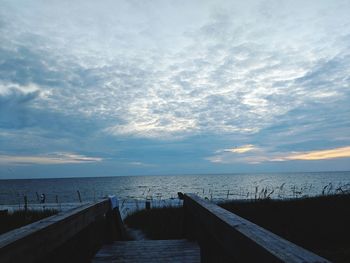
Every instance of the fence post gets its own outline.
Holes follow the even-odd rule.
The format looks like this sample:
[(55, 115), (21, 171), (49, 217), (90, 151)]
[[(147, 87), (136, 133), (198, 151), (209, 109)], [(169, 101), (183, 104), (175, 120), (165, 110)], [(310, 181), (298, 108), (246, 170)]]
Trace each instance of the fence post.
[(146, 210), (150, 210), (151, 206), (150, 200), (146, 200), (145, 205)]
[(78, 198), (79, 198), (79, 202), (82, 203), (81, 195), (79, 190), (77, 190)]
[(28, 207), (28, 200), (26, 194), (24, 197), (24, 207), (25, 213), (27, 213)]

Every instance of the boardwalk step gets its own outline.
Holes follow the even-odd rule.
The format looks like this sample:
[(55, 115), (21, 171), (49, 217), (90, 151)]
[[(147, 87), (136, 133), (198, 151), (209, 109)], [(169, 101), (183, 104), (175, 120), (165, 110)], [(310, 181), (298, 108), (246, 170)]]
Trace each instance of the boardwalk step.
[(97, 253), (92, 261), (94, 263), (100, 263), (105, 262), (114, 263), (129, 263), (133, 262), (137, 263), (166, 262), (173, 263), (171, 262), (195, 263), (200, 263), (200, 251), (199, 247), (196, 243), (185, 240), (140, 240), (138, 241), (117, 241), (111, 244), (103, 246)]

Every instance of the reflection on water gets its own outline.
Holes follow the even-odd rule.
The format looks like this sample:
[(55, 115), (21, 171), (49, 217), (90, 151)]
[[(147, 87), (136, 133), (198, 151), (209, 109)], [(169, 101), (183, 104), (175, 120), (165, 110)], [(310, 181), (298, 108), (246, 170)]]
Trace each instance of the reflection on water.
[(22, 202), (24, 194), (28, 197), (30, 203), (38, 202), (37, 194), (45, 193), (48, 202), (58, 202), (62, 203), (79, 201), (77, 191), (79, 190), (83, 201), (91, 201), (107, 195), (115, 194), (121, 199), (135, 199), (144, 200), (148, 197), (157, 200), (176, 198), (178, 192), (191, 192), (210, 199), (240, 199), (263, 198), (284, 198), (308, 196), (346, 191), (350, 189), (350, 172), (324, 172), (320, 173), (301, 173), (257, 174), (230, 174), (196, 175), (158, 176), (136, 176), (114, 177), (86, 178), (48, 179), (6, 180), (0, 180), (0, 204), (17, 204)]

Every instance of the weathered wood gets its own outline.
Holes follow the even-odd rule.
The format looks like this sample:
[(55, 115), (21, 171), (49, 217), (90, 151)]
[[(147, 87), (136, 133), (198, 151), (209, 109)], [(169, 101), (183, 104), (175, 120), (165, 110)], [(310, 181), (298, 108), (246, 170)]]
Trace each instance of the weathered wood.
[(100, 263), (107, 262), (112, 263), (116, 262), (121, 263), (146, 263), (155, 262), (180, 263), (178, 262), (187, 263), (200, 263), (200, 251), (198, 246), (196, 243), (185, 240), (143, 240), (141, 241), (117, 241), (112, 244), (106, 245), (97, 253), (92, 261), (94, 263)]
[(50, 253), (43, 257), (38, 263), (63, 263), (61, 262), (70, 263), (86, 263), (91, 261), (91, 259), (95, 254), (102, 246), (106, 241), (106, 234), (105, 230), (106, 224), (105, 218), (106, 217), (102, 216), (99, 218), (74, 236), (62, 245), (55, 249)]
[(119, 206), (115, 208), (110, 210), (106, 213), (106, 243), (110, 243), (116, 240), (116, 236), (117, 238), (118, 236), (119, 240), (123, 240), (127, 238), (127, 236), (125, 228), (119, 212)]
[[(329, 261), (286, 240), (257, 225), (230, 212), (208, 201), (204, 200), (193, 194), (185, 194), (184, 199), (185, 217), (188, 223), (192, 222), (192, 226), (186, 225), (187, 229), (191, 229), (191, 237), (195, 236), (201, 248), (201, 262), (279, 262), (304, 263), (329, 262)], [(189, 221), (188, 217), (192, 218)]]
[(22, 227), (6, 233), (0, 236), (0, 262), (4, 263), (11, 262), (34, 262), (38, 261), (55, 250), (57, 248), (61, 246), (67, 241), (72, 238), (88, 226), (100, 219), (105, 217), (106, 213), (110, 210), (110, 199), (108, 199), (95, 203), (83, 205), (69, 211), (52, 216), (31, 224)]

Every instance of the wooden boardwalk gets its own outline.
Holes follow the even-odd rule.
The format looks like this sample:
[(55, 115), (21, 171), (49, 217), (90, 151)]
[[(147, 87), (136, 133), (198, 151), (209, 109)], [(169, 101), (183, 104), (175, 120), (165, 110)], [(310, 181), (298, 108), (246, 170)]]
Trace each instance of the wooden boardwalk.
[[(88, 204), (58, 214), (0, 235), (0, 263), (15, 263), (19, 262), (34, 263), (48, 262), (53, 263), (70, 262), (79, 263), (90, 262), (91, 258), (93, 263), (111, 262), (134, 262), (138, 263), (151, 262), (217, 263), (250, 262), (254, 263), (267, 262), (308, 263), (325, 263), (329, 261), (274, 234), (265, 229), (218, 206), (193, 194), (180, 194), (184, 201), (183, 209), (184, 213), (183, 229), (185, 240), (148, 240), (126, 241), (125, 227), (120, 215), (117, 199), (113, 197)], [(194, 239), (197, 243), (188, 242)], [(95, 256), (95, 252), (100, 248), (101, 249)]]
[(121, 263), (149, 263), (154, 262), (181, 263), (179, 262), (188, 263), (200, 263), (200, 247), (195, 243), (183, 239), (181, 240), (151, 240), (129, 241), (117, 241), (111, 244), (103, 246), (101, 250), (97, 253), (92, 261), (94, 263), (103, 263), (107, 262), (112, 263), (116, 262)]

